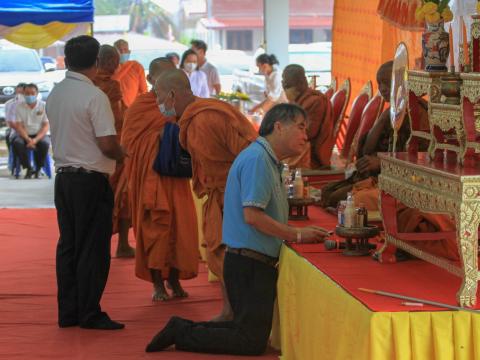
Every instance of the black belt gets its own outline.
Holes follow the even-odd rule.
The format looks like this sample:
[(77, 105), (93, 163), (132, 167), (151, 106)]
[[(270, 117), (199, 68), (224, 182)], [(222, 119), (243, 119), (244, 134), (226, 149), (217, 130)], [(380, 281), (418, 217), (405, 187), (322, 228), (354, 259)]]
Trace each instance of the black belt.
[(94, 174), (98, 174), (107, 178), (110, 176), (106, 173), (104, 173), (92, 170), (86, 169), (82, 167), (64, 166), (66, 167), (60, 167), (55, 171), (60, 174), (65, 173), (69, 173)]
[(277, 267), (278, 265), (278, 258), (275, 258), (258, 252), (250, 249), (244, 248), (233, 248), (227, 247), (226, 253), (227, 252), (247, 257), (256, 260), (273, 267)]

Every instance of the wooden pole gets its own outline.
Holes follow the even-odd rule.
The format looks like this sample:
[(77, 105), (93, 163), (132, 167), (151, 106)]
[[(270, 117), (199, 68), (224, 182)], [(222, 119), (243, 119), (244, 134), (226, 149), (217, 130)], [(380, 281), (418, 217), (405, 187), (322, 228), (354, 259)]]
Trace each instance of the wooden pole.
[(406, 300), (412, 301), (416, 302), (449, 309), (454, 310), (461, 310), (475, 313), (479, 314), (480, 312), (479, 310), (470, 309), (446, 304), (438, 302), (412, 297), (402, 295), (383, 291), (369, 289), (363, 288), (358, 288), (358, 290), (369, 293), (390, 297)]

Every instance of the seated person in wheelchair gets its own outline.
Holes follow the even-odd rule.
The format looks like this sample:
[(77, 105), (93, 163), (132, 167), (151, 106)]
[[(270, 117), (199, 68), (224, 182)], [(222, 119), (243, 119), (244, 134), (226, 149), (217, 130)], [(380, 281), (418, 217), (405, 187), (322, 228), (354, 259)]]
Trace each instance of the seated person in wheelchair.
[[(50, 145), (50, 139), (47, 133), (49, 129), (49, 125), (45, 110), (45, 102), (38, 99), (38, 86), (32, 83), (25, 86), (24, 95), (25, 101), (17, 105), (16, 110), (16, 134), (12, 140), (12, 145), (15, 154), (18, 158), (23, 168), (27, 170), (25, 178), (30, 178), (33, 176), (38, 179), (39, 172), (44, 165), (45, 161)], [(28, 151), (33, 151), (35, 165), (33, 168), (30, 161)]]

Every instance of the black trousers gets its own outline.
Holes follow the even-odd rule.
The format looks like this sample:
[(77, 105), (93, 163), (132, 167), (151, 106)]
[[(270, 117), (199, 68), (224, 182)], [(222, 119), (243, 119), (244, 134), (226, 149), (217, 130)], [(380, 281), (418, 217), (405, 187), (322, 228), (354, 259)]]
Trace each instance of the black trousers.
[(57, 275), (59, 326), (79, 323), (81, 325), (95, 320), (101, 313), (100, 301), (107, 281), (110, 265), (110, 241), (112, 233), (112, 222), (113, 194), (107, 178), (99, 173), (62, 173), (56, 175), (55, 184), (55, 203), (60, 234), (56, 256), (56, 271)]
[(234, 320), (229, 322), (203, 322), (197, 323), (187, 320), (182, 320), (178, 325), (175, 337), (175, 344), (177, 349), (186, 351), (243, 355), (259, 355), (265, 352), (271, 331), (274, 303), (276, 295), (277, 269), (263, 263), (244, 256), (226, 252), (224, 263), (224, 279), (227, 292), (234, 314)]
[[(28, 153), (27, 142), (18, 134), (16, 134), (11, 141), (15, 156), (18, 157), (23, 168), (32, 168), (29, 160)], [(50, 145), (50, 137), (47, 135), (36, 144), (34, 151), (34, 161), (36, 166), (36, 170), (39, 171), (44, 165), (45, 161)], [(31, 137), (35, 137), (37, 135), (30, 135)]]

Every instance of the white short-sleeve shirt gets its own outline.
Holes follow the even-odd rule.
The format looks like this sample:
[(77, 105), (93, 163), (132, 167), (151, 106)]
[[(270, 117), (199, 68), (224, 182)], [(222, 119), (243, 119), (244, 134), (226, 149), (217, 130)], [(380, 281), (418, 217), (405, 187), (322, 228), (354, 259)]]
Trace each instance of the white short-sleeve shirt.
[(32, 108), (24, 102), (18, 103), (16, 107), (15, 116), (15, 122), (23, 124), (28, 135), (33, 135), (37, 134), (45, 123), (48, 123), (48, 121), (45, 109), (45, 102), (41, 100), (37, 100), (36, 105)]
[(105, 93), (95, 86), (89, 78), (77, 72), (67, 71), (65, 79), (56, 85), (48, 97), (46, 108), (50, 126), (52, 145), (56, 167), (72, 166), (100, 172), (112, 174), (115, 169), (116, 161), (103, 155), (98, 145), (96, 137), (116, 135), (114, 123), (114, 116), (108, 98)]
[(186, 73), (189, 78), (192, 92), (195, 96), (203, 98), (208, 98), (210, 97), (210, 93), (208, 85), (207, 78), (204, 72), (198, 70), (194, 70), (191, 74)]
[(7, 122), (14, 123), (16, 118), (16, 108), (19, 104), (23, 102), (23, 100), (21, 100), (16, 97), (9, 100), (5, 103), (5, 119)]
[(220, 79), (218, 71), (215, 66), (210, 63), (207, 61), (198, 69), (205, 73), (207, 79), (209, 90), (212, 95), (216, 93), (215, 88), (214, 90), (214, 85), (220, 84)]
[(272, 101), (276, 103), (284, 103), (288, 102), (282, 86), (282, 78), (281, 71), (275, 66), (274, 69), (270, 75), (265, 75), (266, 93), (267, 97)]

